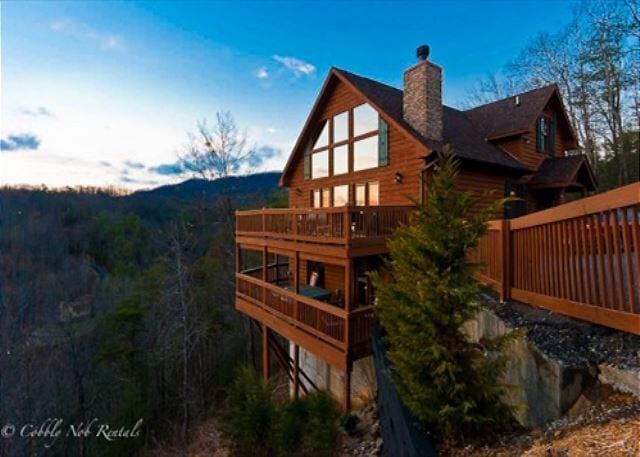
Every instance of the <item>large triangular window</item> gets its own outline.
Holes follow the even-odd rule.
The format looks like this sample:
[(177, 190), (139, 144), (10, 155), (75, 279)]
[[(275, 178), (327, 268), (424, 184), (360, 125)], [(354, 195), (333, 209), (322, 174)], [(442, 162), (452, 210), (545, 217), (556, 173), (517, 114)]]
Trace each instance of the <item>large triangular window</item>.
[(388, 126), (375, 109), (366, 102), (349, 110), (341, 112), (324, 121), (319, 134), (309, 152), (305, 157), (305, 179), (315, 179), (346, 174), (346, 173), (369, 169), (388, 164), (387, 138), (388, 132)]

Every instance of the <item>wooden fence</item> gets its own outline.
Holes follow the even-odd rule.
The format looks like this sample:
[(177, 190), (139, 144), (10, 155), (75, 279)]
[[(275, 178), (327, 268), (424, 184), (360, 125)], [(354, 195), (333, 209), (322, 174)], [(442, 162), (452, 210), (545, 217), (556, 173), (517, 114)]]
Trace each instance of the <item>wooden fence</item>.
[(640, 182), (611, 191), (511, 220), (490, 221), (488, 232), (471, 256), (472, 260), (480, 263), (479, 279), (493, 287), (499, 293), (501, 300), (513, 299), (546, 308), (559, 313), (640, 335)]

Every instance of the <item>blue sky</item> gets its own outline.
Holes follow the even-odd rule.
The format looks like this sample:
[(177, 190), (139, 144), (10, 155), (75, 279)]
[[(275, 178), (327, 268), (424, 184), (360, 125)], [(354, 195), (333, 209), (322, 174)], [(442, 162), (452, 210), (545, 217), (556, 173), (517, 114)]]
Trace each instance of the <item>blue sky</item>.
[(0, 184), (45, 184), (52, 186), (87, 184), (144, 188), (185, 178), (171, 173), (179, 151), (200, 118), (213, 118), (216, 111), (231, 110), (239, 126), (247, 130), (251, 143), (280, 150), (259, 168), (280, 170), (329, 68), (333, 65), (400, 87), (403, 70), (415, 62), (415, 46), (424, 43), (431, 45), (431, 59), (444, 68), (444, 102), (455, 106), (463, 101), (466, 89), (482, 76), (497, 69), (516, 56), (529, 39), (541, 32), (555, 32), (571, 20), (572, 3), (544, 1), (345, 2), (123, 2), (4, 2), (0, 5), (2, 62)]

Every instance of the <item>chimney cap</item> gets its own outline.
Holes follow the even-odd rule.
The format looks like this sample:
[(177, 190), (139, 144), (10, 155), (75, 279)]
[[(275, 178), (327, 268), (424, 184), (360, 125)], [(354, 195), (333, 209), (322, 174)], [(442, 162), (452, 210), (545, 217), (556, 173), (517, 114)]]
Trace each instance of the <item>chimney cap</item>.
[(430, 49), (428, 45), (420, 45), (416, 50), (416, 55), (418, 59), (418, 60), (423, 61), (427, 60), (428, 57), (430, 52)]

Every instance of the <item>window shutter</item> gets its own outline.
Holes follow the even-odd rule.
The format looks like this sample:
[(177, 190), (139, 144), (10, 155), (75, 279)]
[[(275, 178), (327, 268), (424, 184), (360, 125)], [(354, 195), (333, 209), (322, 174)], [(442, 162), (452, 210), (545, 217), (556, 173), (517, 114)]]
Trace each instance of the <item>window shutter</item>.
[(378, 138), (379, 142), (378, 149), (378, 166), (384, 166), (388, 164), (388, 124), (379, 116), (379, 133)]
[(556, 119), (555, 114), (552, 119), (550, 124), (549, 137), (549, 152), (554, 153), (555, 151), (555, 143), (556, 123)]
[(536, 151), (541, 153), (544, 149), (543, 123), (543, 118), (539, 117), (536, 121)]
[(305, 154), (304, 159), (304, 179), (310, 179), (311, 175), (311, 154)]

